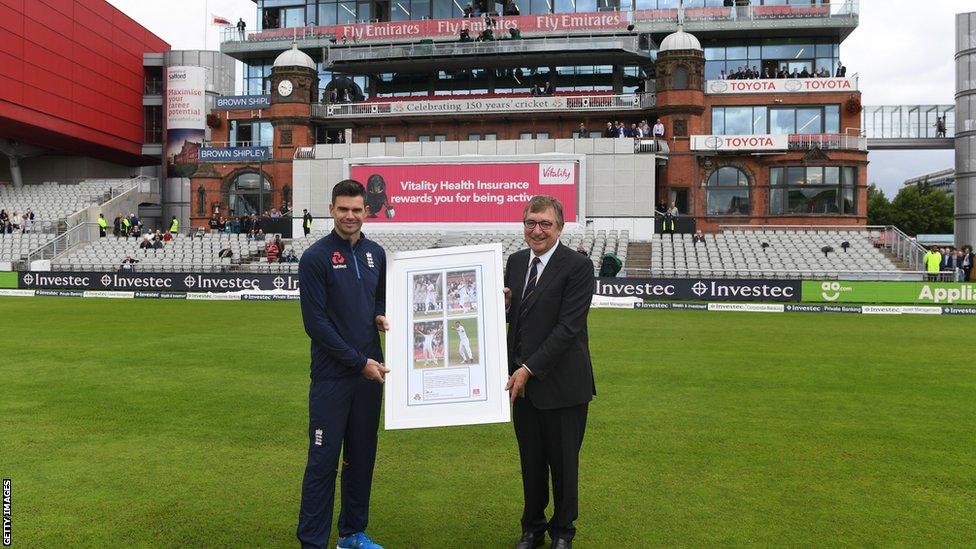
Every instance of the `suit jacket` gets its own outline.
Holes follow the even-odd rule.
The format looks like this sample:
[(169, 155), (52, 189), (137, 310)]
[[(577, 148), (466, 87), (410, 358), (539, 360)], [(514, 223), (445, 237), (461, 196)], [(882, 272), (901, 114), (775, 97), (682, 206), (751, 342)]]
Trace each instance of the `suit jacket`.
[[(559, 243), (539, 279), (534, 292), (523, 306), (522, 299), (531, 251), (525, 248), (511, 255), (506, 266), (505, 284), (512, 292), (511, 305), (507, 313), (509, 372), (513, 373), (524, 363), (533, 374), (526, 384), (525, 393), (535, 407), (541, 409), (552, 409), (573, 406), (589, 402), (596, 393), (588, 343), (587, 318), (594, 289), (593, 265), (590, 259)], [(517, 338), (521, 339), (521, 357), (515, 353)], [(520, 316), (522, 306), (528, 309)]]

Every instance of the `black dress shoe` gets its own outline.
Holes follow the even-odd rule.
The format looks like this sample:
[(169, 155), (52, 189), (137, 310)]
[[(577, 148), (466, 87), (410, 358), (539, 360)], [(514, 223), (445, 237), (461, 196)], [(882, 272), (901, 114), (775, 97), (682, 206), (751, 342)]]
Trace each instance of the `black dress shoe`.
[(545, 541), (545, 533), (537, 534), (528, 531), (523, 533), (518, 543), (516, 544), (515, 549), (534, 549), (543, 546)]
[(557, 539), (552, 542), (551, 549), (572, 549), (572, 541), (563, 539)]

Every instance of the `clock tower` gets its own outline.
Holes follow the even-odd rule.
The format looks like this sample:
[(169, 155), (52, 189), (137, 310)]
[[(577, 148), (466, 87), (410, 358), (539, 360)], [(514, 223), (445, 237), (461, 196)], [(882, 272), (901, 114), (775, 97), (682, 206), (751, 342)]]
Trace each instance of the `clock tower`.
[(311, 57), (297, 49), (297, 45), (293, 43), (292, 48), (279, 55), (274, 62), (271, 74), (271, 103), (290, 103), (307, 105), (318, 101), (318, 76), (316, 66)]

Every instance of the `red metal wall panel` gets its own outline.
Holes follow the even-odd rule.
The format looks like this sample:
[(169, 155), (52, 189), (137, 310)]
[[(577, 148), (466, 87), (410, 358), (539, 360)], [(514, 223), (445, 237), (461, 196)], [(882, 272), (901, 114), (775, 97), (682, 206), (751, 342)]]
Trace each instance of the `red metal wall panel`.
[(0, 137), (9, 136), (42, 146), (75, 147), (75, 152), (135, 163), (140, 161), (143, 133), (143, 75), (142, 58), (144, 53), (169, 51), (170, 45), (103, 0), (0, 0)]

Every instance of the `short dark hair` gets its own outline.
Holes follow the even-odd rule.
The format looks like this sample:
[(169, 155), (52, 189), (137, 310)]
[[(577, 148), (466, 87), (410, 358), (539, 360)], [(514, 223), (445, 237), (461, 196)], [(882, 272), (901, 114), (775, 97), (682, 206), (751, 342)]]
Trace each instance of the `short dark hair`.
[(564, 225), (563, 208), (559, 200), (554, 197), (546, 195), (535, 195), (527, 203), (523, 215), (523, 221), (529, 212), (536, 213), (542, 212), (550, 208), (554, 209), (557, 227), (561, 227)]
[(335, 203), (337, 197), (342, 196), (355, 197), (360, 196), (365, 200), (366, 195), (364, 186), (359, 181), (352, 179), (345, 179), (335, 185), (332, 191), (332, 203)]

